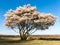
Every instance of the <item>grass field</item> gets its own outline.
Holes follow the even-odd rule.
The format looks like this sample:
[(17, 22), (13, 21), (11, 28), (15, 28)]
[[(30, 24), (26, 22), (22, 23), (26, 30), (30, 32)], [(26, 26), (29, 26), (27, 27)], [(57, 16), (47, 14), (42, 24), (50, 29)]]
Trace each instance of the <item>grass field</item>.
[(0, 45), (60, 45), (60, 40), (32, 40), (22, 41), (18, 39), (20, 38), (0, 38)]

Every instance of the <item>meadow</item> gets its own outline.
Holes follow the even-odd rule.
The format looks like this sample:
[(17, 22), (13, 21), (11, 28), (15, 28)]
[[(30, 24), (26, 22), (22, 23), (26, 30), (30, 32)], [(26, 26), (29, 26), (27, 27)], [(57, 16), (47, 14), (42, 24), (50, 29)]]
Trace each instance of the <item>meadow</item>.
[(60, 45), (60, 40), (53, 40), (47, 39), (49, 40), (45, 39), (40, 39), (28, 40), (24, 41), (26, 40), (22, 41), (21, 41), (19, 37), (0, 37), (0, 45)]

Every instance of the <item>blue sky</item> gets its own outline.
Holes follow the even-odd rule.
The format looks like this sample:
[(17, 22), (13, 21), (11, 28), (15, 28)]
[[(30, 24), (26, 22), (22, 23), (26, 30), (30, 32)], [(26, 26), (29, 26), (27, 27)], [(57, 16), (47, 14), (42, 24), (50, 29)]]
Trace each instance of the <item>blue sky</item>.
[(60, 35), (60, 0), (0, 0), (0, 34), (4, 34), (5, 36), (5, 34), (10, 35), (15, 35), (19, 33), (16, 33), (12, 30), (8, 28), (5, 26), (4, 27), (4, 23), (3, 25), (5, 19), (4, 14), (10, 9), (11, 9), (15, 10), (16, 8), (16, 7), (25, 5), (26, 4), (31, 4), (32, 6), (36, 6), (37, 7), (37, 11), (44, 13), (51, 13), (55, 16), (57, 16), (57, 20), (54, 26), (52, 26), (48, 29), (43, 31), (40, 30), (35, 32), (34, 34), (41, 34), (46, 35), (44, 34), (49, 35), (47, 34), (52, 35)]

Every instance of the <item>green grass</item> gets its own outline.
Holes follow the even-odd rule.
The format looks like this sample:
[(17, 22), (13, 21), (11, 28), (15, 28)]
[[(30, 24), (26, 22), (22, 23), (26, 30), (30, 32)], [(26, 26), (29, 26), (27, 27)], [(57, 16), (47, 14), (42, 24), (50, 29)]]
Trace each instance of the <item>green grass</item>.
[(0, 37), (0, 45), (60, 45), (60, 40), (32, 40), (22, 41), (18, 39), (20, 38), (11, 38), (1, 39)]

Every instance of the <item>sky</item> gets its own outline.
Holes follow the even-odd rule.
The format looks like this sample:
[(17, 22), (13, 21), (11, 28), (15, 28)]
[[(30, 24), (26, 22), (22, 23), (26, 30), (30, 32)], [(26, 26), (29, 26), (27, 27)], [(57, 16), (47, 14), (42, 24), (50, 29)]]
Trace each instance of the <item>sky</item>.
[[(11, 9), (15, 10), (16, 8), (16, 7), (25, 5), (26, 4), (31, 4), (31, 6), (36, 6), (37, 10), (38, 11), (42, 13), (50, 13), (57, 17), (57, 20), (55, 24), (53, 24), (55, 25), (48, 28), (50, 29), (45, 30), (41, 31), (43, 30), (38, 30), (33, 34), (36, 35), (60, 35), (60, 0), (0, 0), (0, 34), (7, 35), (17, 35), (19, 34), (15, 32), (9, 28), (4, 25), (5, 18), (4, 15), (9, 9)], [(18, 31), (17, 29), (16, 31)]]

